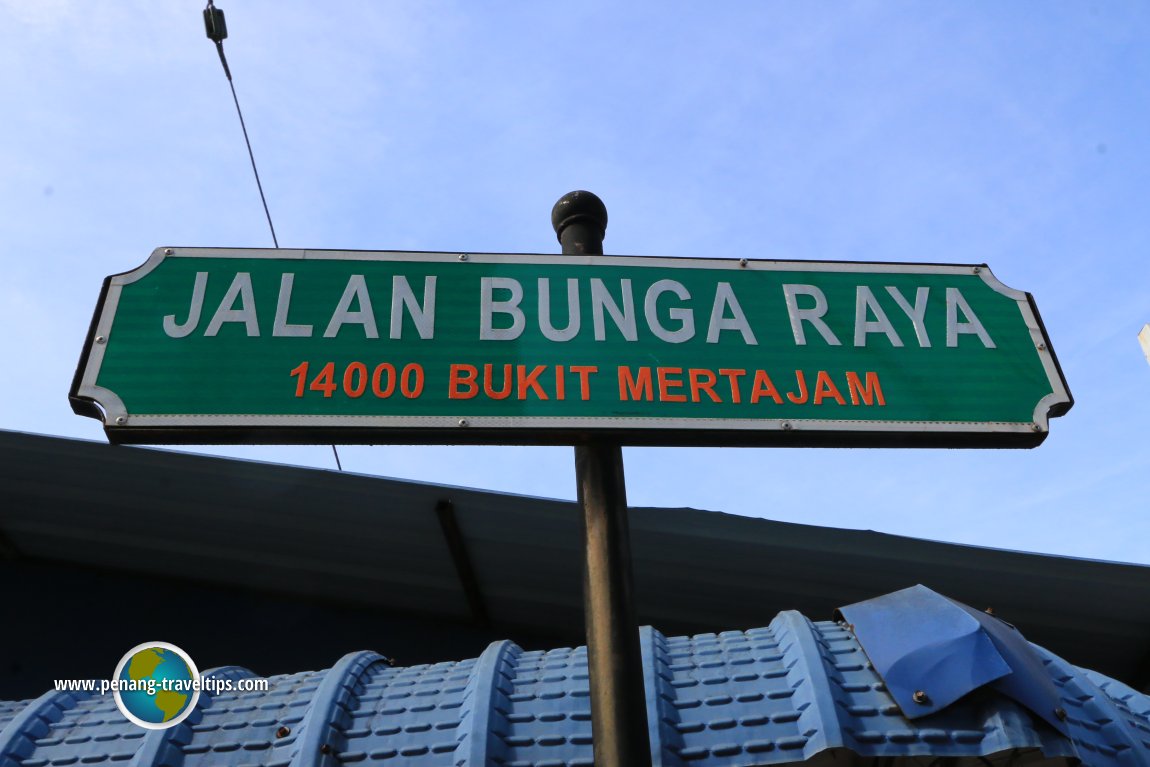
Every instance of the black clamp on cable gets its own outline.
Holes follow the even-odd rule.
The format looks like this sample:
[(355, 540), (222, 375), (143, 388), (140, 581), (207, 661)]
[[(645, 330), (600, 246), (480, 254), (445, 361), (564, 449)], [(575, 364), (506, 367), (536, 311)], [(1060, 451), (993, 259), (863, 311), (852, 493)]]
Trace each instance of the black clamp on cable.
[(223, 49), (223, 40), (227, 38), (227, 28), (223, 11), (215, 7), (212, 0), (209, 1), (203, 12), (206, 36), (215, 43), (223, 67), (228, 81), (233, 80), (230, 71)]
[(228, 37), (227, 32), (226, 23), (223, 11), (217, 8), (210, 2), (203, 12), (206, 36), (214, 42), (220, 43)]

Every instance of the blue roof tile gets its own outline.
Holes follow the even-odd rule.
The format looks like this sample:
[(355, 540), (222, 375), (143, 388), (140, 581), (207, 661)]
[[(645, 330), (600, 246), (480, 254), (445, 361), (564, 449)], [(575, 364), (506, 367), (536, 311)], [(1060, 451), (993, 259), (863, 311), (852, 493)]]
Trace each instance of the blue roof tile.
[[(411, 766), (590, 767), (593, 758), (585, 647), (526, 652), (510, 641), (495, 642), (477, 659), (396, 669), (377, 653), (361, 652), (345, 656), (331, 670), (270, 677), (268, 691), (202, 694), (196, 712), (169, 730), (143, 731), (120, 716), (112, 697), (50, 693), (30, 702), (0, 703), (0, 767), (100, 763), (155, 767), (216, 767), (362, 764)], [(1002, 752), (1076, 758), (1093, 767), (1150, 765), (1150, 698), (1106, 677), (1080, 669), (1035, 646), (1065, 708), (1069, 740), (1014, 700), (989, 687), (980, 688), (936, 713), (907, 720), (849, 627), (838, 622), (813, 622), (797, 612), (782, 612), (767, 628), (672, 638), (650, 628), (640, 630), (653, 761), (657, 767), (767, 765), (803, 762), (827, 750), (845, 750), (867, 757), (988, 757)], [(234, 680), (252, 675), (251, 671), (228, 666), (205, 674)]]

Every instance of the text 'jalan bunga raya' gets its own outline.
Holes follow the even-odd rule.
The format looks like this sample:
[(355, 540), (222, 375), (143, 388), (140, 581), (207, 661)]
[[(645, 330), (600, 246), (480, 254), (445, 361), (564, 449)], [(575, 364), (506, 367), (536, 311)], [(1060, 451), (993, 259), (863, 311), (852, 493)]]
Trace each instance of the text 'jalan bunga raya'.
[[(606, 280), (598, 278), (537, 279), (535, 302), (526, 301), (523, 282), (514, 278), (486, 276), (475, 280), (479, 299), (473, 338), (477, 341), (516, 341), (532, 324), (546, 340), (561, 343), (575, 339), (605, 341), (609, 335), (637, 342), (641, 327), (663, 343), (678, 344), (700, 337), (712, 345), (727, 340), (755, 347), (764, 324), (748, 314), (730, 282), (718, 281), (704, 295), (694, 294), (681, 282), (662, 278), (637, 291), (631, 279)], [(406, 324), (421, 341), (436, 338), (436, 276), (424, 276), (418, 292), (406, 275), (393, 275), (386, 289), (368, 282), (364, 274), (351, 274), (339, 298), (322, 317), (296, 317), (291, 310), (295, 273), (280, 274), (271, 331), (262, 324), (251, 272), (236, 272), (217, 306), (204, 306), (210, 274), (197, 271), (186, 311), (163, 316), (163, 329), (168, 337), (217, 336), (226, 325), (241, 325), (248, 337), (336, 337), (347, 328), (356, 328), (368, 339), (381, 339), (381, 324), (388, 339), (403, 339)], [(854, 298), (853, 325), (833, 327), (826, 317), (831, 307), (823, 290), (812, 284), (782, 283), (775, 298), (784, 305), (794, 343), (799, 347), (814, 343), (865, 347), (874, 337), (884, 337), (890, 346), (957, 347), (962, 336), (971, 336), (985, 348), (996, 349), (996, 343), (957, 286), (934, 291), (923, 285), (904, 291), (898, 287), (857, 285)], [(946, 311), (937, 326), (929, 327), (927, 309), (931, 302), (943, 302)], [(911, 323), (914, 338), (903, 338), (890, 319), (900, 313)], [(559, 302), (553, 302), (553, 290), (563, 295)], [(566, 305), (560, 313), (553, 303)], [(590, 305), (589, 319), (582, 310)]]

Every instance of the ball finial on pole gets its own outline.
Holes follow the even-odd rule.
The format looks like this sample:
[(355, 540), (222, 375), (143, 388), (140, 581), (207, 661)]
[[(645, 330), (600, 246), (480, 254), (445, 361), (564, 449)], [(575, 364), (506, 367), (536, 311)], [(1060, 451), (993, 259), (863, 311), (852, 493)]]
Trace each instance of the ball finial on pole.
[(607, 210), (602, 200), (596, 195), (588, 191), (576, 190), (563, 195), (554, 205), (551, 215), (552, 223), (564, 254), (602, 254), (602, 242), (604, 238), (608, 220)]

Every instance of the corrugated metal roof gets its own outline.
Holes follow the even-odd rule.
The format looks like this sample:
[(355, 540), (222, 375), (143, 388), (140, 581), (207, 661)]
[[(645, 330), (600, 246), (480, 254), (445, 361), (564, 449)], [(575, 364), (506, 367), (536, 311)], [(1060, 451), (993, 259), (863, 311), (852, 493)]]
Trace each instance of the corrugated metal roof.
[[(575, 503), (483, 491), (0, 431), (0, 544), (0, 560), (63, 563), (360, 606), (364, 611), (418, 613), (459, 622), (476, 619), (435, 510), (450, 500), (478, 591), (498, 637), (534, 632), (572, 645), (583, 641), (581, 516)], [(1150, 570), (1144, 567), (945, 544), (865, 531), (821, 528), (686, 509), (634, 508), (630, 510), (638, 619), (672, 635), (764, 625), (778, 610), (795, 608), (811, 616), (831, 617), (834, 607), (921, 583), (981, 609), (988, 606), (1052, 651), (1142, 688), (1150, 681)], [(267, 631), (276, 630), (274, 613), (260, 618)], [(237, 630), (231, 642), (260, 641)]]
[[(53, 692), (21, 705), (0, 704), (0, 764), (33, 767), (104, 762), (191, 767), (374, 764), (543, 767), (593, 764), (585, 648), (525, 651), (510, 641), (495, 642), (477, 659), (396, 669), (372, 651), (348, 654), (329, 670), (271, 677), (268, 692), (201, 694), (197, 711), (169, 730), (143, 731), (117, 712), (113, 697)], [(905, 718), (848, 626), (838, 622), (813, 622), (796, 611), (786, 611), (764, 629), (670, 638), (648, 627), (640, 631), (654, 765), (785, 765), (834, 754), (836, 764), (859, 763), (853, 758), (953, 758), (962, 762), (1068, 764), (1075, 758), (1092, 767), (1150, 765), (1150, 699), (1098, 674), (1084, 671), (1036, 647), (1067, 711), (1068, 739), (1009, 698), (989, 689), (978, 690), (936, 713), (913, 720)], [(251, 673), (232, 667), (206, 673), (235, 679)]]

